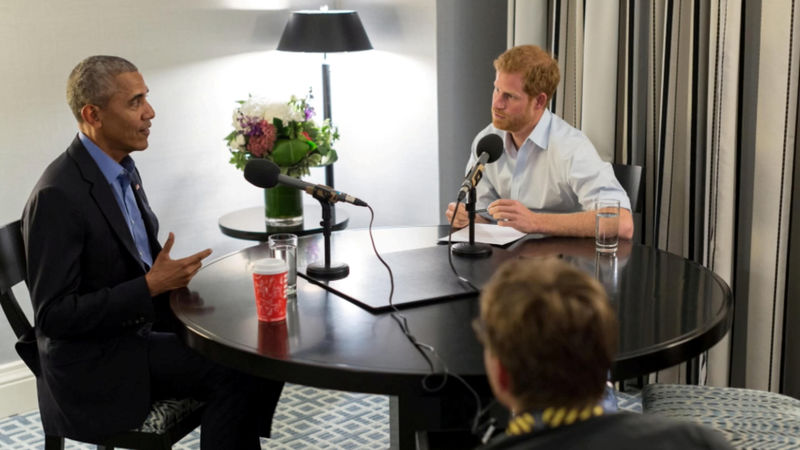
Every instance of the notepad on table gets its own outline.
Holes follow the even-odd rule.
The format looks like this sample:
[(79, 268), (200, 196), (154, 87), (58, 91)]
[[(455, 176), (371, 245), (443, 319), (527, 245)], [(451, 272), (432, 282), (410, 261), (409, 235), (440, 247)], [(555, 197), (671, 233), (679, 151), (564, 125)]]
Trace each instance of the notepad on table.
[[(497, 245), (505, 245), (515, 241), (527, 235), (511, 227), (503, 227), (493, 224), (475, 224), (475, 242)], [(469, 242), (469, 231), (467, 226), (457, 231), (453, 232), (451, 240), (454, 242)], [(447, 235), (438, 240), (445, 242), (449, 239)]]

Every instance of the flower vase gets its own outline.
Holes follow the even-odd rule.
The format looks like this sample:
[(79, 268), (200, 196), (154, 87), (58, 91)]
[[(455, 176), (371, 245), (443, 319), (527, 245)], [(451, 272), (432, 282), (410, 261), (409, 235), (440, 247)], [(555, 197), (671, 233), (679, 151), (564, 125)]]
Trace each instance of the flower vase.
[(303, 224), (303, 213), (302, 192), (298, 189), (288, 186), (279, 185), (264, 190), (265, 200), (265, 218), (267, 226), (278, 227), (291, 227)]

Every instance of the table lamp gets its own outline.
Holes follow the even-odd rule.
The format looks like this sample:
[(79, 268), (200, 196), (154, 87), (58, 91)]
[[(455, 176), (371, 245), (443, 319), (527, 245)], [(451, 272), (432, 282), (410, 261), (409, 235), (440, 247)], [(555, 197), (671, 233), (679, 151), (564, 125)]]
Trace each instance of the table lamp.
[[(296, 11), (292, 13), (284, 29), (277, 48), (282, 51), (323, 53), (322, 76), (323, 113), (324, 119), (331, 119), (330, 90), (330, 69), (326, 59), (326, 53), (368, 50), (373, 48), (360, 20), (357, 12), (348, 10), (327, 10), (327, 6), (319, 10)], [(332, 165), (327, 165), (325, 175), (326, 185), (333, 187), (334, 183)]]

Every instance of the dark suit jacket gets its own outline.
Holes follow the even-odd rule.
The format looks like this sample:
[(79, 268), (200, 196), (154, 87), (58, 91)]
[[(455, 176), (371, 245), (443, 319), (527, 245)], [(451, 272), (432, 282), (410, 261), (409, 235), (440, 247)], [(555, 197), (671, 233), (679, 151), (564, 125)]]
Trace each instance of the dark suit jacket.
[(641, 449), (666, 450), (670, 449), (689, 450), (728, 450), (733, 448), (720, 433), (704, 426), (692, 422), (672, 419), (652, 415), (621, 412), (597, 417), (569, 425), (516, 436), (499, 436), (478, 450), (535, 450), (590, 449), (637, 450)]
[[(146, 338), (150, 326), (168, 306), (166, 298), (151, 299), (144, 277), (146, 271), (113, 193), (102, 173), (77, 136), (67, 150), (48, 166), (29, 198), (22, 217), (29, 287), (33, 304), (41, 374), (37, 379), (38, 399), (45, 433), (81, 439), (92, 439), (121, 430), (139, 427), (147, 414), (151, 403)], [(160, 249), (156, 239), (158, 223), (141, 188), (135, 192), (149, 236), (154, 259)]]

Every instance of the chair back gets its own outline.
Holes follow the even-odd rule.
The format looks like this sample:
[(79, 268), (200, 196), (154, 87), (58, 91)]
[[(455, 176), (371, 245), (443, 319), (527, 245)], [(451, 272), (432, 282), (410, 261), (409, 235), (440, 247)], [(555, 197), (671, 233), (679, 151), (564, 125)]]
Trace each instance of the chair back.
[(38, 376), (40, 372), (37, 344), (34, 329), (20, 306), (18, 301), (12, 291), (12, 287), (25, 280), (26, 272), (26, 263), (20, 221), (15, 221), (0, 228), (0, 305), (18, 340), (15, 346), (16, 351), (34, 374)]
[(29, 331), (32, 327), (12, 291), (12, 287), (24, 280), (26, 275), (25, 256), (20, 225), (20, 221), (15, 221), (0, 228), (0, 304), (15, 334), (19, 338)]
[(642, 208), (642, 198), (641, 194), (642, 186), (642, 166), (634, 165), (612, 164), (615, 176), (628, 195), (631, 203), (631, 213), (640, 213)]

